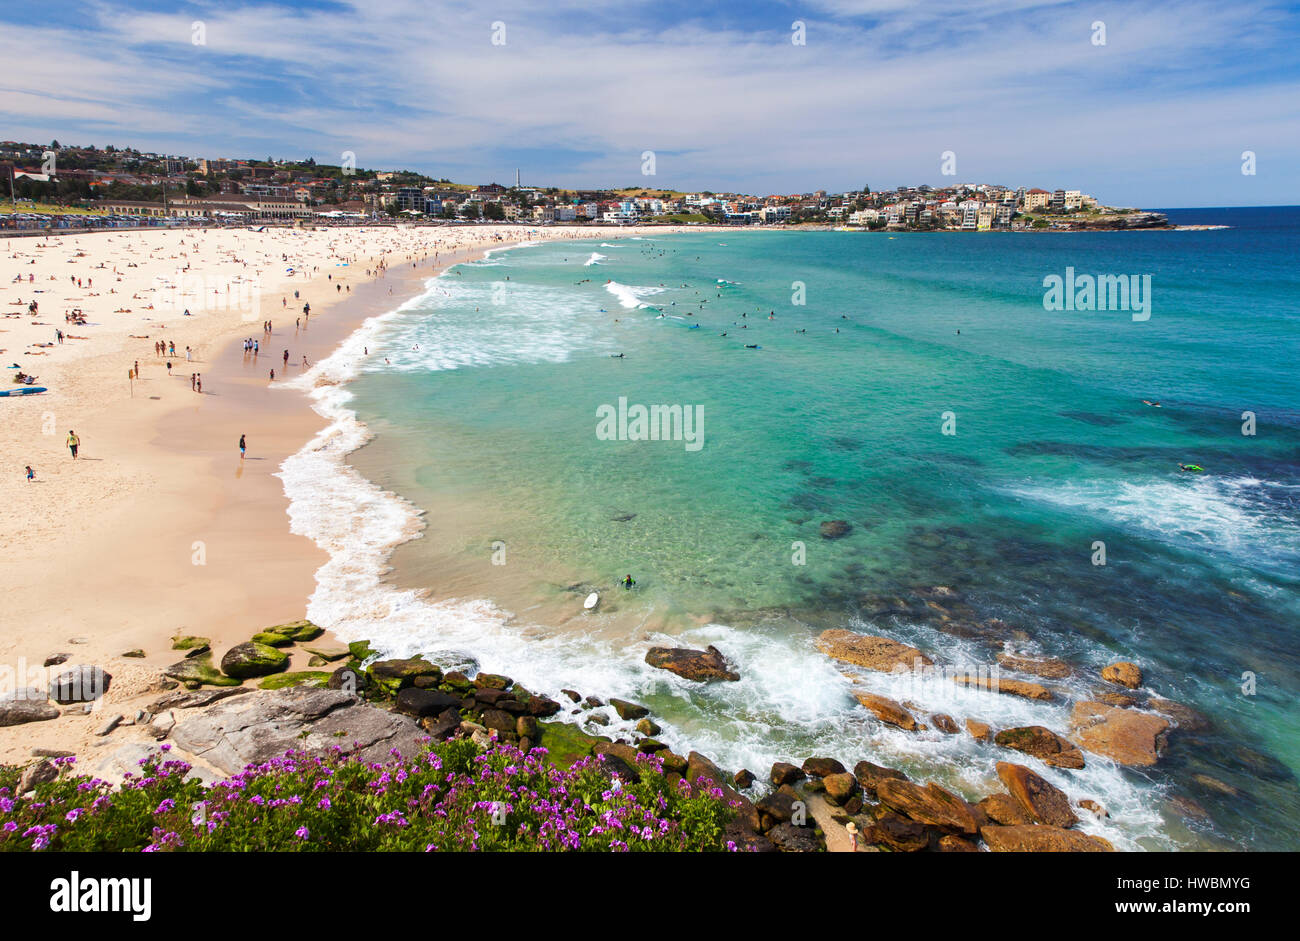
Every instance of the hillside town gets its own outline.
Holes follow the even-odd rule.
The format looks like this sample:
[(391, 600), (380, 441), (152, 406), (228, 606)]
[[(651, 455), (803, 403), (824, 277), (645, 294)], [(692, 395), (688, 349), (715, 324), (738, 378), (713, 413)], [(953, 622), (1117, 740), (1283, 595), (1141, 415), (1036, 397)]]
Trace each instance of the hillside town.
[(8, 199), (0, 204), (0, 229), (197, 224), (355, 224), (389, 220), (583, 225), (707, 224), (781, 226), (832, 226), (847, 230), (1000, 231), (1156, 228), (1169, 226), (1164, 214), (1103, 206), (1095, 197), (1074, 189), (1041, 189), (981, 183), (907, 186), (889, 190), (756, 195), (705, 191), (690, 193), (644, 186), (613, 189), (576, 189), (523, 185), (518, 170), (513, 185), (456, 183), (415, 172), (364, 170), (348, 162), (335, 166), (308, 160), (206, 158), (158, 154), (127, 148), (36, 144), (0, 141), (0, 169)]

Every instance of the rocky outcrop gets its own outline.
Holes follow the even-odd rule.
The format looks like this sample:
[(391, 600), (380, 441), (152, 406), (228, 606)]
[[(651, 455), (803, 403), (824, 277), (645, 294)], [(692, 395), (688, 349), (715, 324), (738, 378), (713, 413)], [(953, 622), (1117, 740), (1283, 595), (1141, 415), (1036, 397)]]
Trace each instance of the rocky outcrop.
[(1034, 821), (1058, 827), (1069, 827), (1077, 823), (1077, 818), (1071, 809), (1069, 800), (1065, 793), (1025, 766), (1006, 762), (997, 762), (997, 774), (1010, 793)]
[(723, 654), (715, 647), (711, 645), (703, 651), (686, 648), (653, 647), (648, 651), (645, 660), (650, 666), (667, 670), (687, 679), (700, 682), (716, 680), (734, 682), (740, 679), (739, 674), (732, 670)]
[(223, 700), (196, 717), (177, 724), (170, 734), (177, 748), (192, 753), (225, 774), (235, 774), (247, 764), (265, 762), (291, 749), (319, 754), (339, 747), (365, 761), (390, 761), (389, 749), (396, 748), (403, 754), (415, 754), (425, 733), (411, 718), (361, 703), (345, 692), (332, 690), (292, 689), (275, 692), (260, 691)]
[(1091, 752), (1108, 757), (1124, 765), (1137, 766), (1151, 766), (1157, 763), (1165, 746), (1170, 723), (1162, 717), (1129, 709), (1118, 708), (1094, 701), (1085, 701), (1075, 704), (1071, 720), (1073, 731), (1072, 738), (1081, 747)]
[(996, 825), (986, 825), (980, 829), (980, 835), (990, 850), (996, 852), (1114, 852), (1114, 846), (1105, 839), (1053, 826), (1035, 825), (1002, 826)]
[(1130, 689), (1138, 689), (1142, 684), (1142, 673), (1139, 667), (1130, 662), (1117, 662), (1104, 667), (1100, 673), (1104, 680), (1124, 686)]
[(879, 720), (907, 731), (916, 731), (918, 727), (916, 720), (902, 705), (886, 697), (856, 689), (851, 692), (856, 700), (875, 715)]
[(841, 772), (828, 775), (823, 778), (826, 800), (838, 806), (843, 806), (856, 796), (860, 786), (854, 775), (846, 772)]
[(933, 664), (932, 660), (917, 649), (885, 637), (859, 634), (844, 629), (831, 629), (822, 633), (817, 640), (817, 646), (824, 653), (837, 660), (854, 665), (883, 672), (913, 669), (914, 665), (929, 666)]
[(978, 741), (986, 741), (990, 739), (991, 728), (989, 724), (979, 720), (968, 718), (965, 721), (966, 729), (972, 737)]
[(288, 655), (279, 649), (260, 643), (250, 641), (236, 645), (228, 650), (221, 660), (221, 669), (226, 675), (240, 680), (265, 676), (285, 670), (288, 665)]
[(1084, 757), (1077, 746), (1043, 726), (1030, 726), (1002, 730), (994, 736), (994, 742), (999, 745), (1026, 753), (1056, 767), (1079, 769), (1085, 766)]

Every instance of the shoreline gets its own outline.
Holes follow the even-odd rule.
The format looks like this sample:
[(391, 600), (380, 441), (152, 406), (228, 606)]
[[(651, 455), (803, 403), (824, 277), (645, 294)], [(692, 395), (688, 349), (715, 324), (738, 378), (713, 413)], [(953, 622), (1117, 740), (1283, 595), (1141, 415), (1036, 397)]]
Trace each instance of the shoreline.
[[(2, 240), (4, 313), (23, 311), (12, 299), (40, 298), (39, 322), (0, 321), (0, 355), (9, 363), (34, 354), (15, 345), (63, 328), (68, 338), (37, 364), (48, 394), (4, 399), (10, 421), (3, 443), (19, 467), (8, 466), (0, 494), (19, 508), (17, 523), (1, 537), (0, 595), (10, 626), (0, 633), (1, 694), (34, 684), (61, 668), (42, 669), (45, 658), (67, 653), (66, 665), (99, 663), (115, 676), (108, 702), (121, 709), (158, 688), (158, 672), (182, 656), (169, 648), (171, 635), (208, 637), (216, 657), (263, 626), (300, 619), (316, 585), (315, 574), (328, 555), (286, 526), (289, 500), (280, 477), (281, 465), (328, 426), (307, 395), (280, 396), (267, 386), (271, 366), (280, 385), (284, 360), (266, 354), (290, 349), (288, 379), (299, 379), (303, 354), (314, 367), (368, 321), (417, 295), (429, 278), (489, 250), (554, 237), (524, 228), (486, 233), (469, 227), (366, 232), (333, 230), (114, 232), (42, 240)], [(284, 241), (307, 254), (286, 277), (267, 276), (249, 310), (197, 311), (192, 321), (171, 310), (141, 308), (142, 295), (168, 279), (229, 277), (239, 256), (279, 249)], [(75, 717), (49, 725), (0, 728), (0, 761), (27, 757), (33, 745), (83, 749), (93, 742), (97, 716)], [(76, 288), (72, 297), (49, 297), (65, 270), (44, 259), (50, 248), (61, 249), (68, 262), (101, 261), (92, 273), (123, 288), (111, 299)], [(150, 348), (158, 335), (177, 338), (172, 376)], [(313, 306), (304, 328), (292, 328), (294, 288)], [(136, 361), (142, 373), (125, 395), (108, 386)], [(61, 442), (70, 428), (82, 438), (81, 458), (73, 463)], [(63, 324), (61, 314), (74, 303), (87, 313), (88, 327)], [(260, 356), (236, 358), (245, 335), (268, 347)], [(183, 387), (189, 369), (204, 376), (202, 396)], [(20, 479), (23, 462), (36, 466), (35, 484)], [(242, 462), (235, 446), (241, 434), (248, 435), (248, 456)], [(350, 291), (325, 293), (337, 275)], [(269, 337), (258, 328), (263, 315), (275, 325)], [(35, 267), (42, 280), (13, 282)], [(336, 257), (347, 257), (347, 267), (326, 267)], [(338, 255), (339, 241), (360, 252)], [(196, 350), (193, 363), (182, 355), (187, 344)], [(69, 351), (77, 334), (89, 339)]]

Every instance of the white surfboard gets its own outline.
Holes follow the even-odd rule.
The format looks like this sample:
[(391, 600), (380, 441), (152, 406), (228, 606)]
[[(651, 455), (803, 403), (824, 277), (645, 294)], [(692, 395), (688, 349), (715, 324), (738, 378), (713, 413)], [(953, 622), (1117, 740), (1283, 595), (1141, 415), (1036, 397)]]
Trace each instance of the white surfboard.
[(589, 610), (594, 608), (597, 604), (599, 600), (598, 593), (594, 592), (588, 595), (584, 602), (584, 608)]

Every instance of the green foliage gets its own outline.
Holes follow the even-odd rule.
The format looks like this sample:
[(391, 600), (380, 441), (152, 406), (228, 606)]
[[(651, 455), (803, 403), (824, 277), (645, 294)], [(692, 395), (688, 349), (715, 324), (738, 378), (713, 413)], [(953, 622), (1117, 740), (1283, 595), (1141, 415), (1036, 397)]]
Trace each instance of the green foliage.
[(621, 780), (596, 758), (586, 757), (564, 771), (551, 764), (544, 747), (525, 754), (509, 744), (495, 743), (485, 750), (467, 738), (428, 745), (413, 759), (396, 756), (385, 764), (367, 763), (335, 753), (323, 757), (291, 752), (206, 788), (197, 780), (184, 780), (190, 766), (155, 753), (118, 788), (72, 772), (72, 759), (56, 759), (62, 774), (25, 797), (15, 794), (19, 769), (0, 766), (0, 851), (38, 850), (96, 852), (145, 851), (546, 851), (717, 851), (735, 848), (725, 840), (725, 828), (736, 812), (712, 782), (669, 780), (659, 759), (644, 755), (637, 759), (638, 781)]

